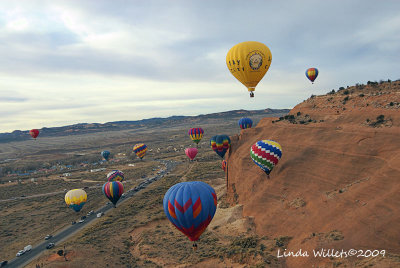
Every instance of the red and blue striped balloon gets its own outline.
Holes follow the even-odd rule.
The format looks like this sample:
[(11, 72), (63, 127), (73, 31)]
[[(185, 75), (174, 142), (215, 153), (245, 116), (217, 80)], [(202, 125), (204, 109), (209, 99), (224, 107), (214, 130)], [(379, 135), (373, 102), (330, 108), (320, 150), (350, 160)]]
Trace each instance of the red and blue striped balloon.
[(250, 155), (254, 163), (260, 167), (268, 176), (274, 167), (275, 167), (282, 156), (282, 148), (280, 144), (274, 141), (270, 140), (262, 140), (257, 142), (253, 145), (250, 150)]
[(197, 144), (199, 143), (203, 136), (204, 132), (205, 131), (201, 128), (191, 128), (188, 132), (188, 134), (194, 143), (195, 142)]
[(213, 150), (222, 158), (223, 158), (225, 154), (230, 147), (231, 142), (229, 136), (225, 135), (217, 135), (213, 137), (212, 137), (210, 141), (210, 145)]
[(240, 128), (243, 129), (251, 128), (253, 123), (251, 119), (249, 118), (242, 118), (240, 119), (239, 119), (238, 123)]
[(224, 171), (226, 171), (227, 163), (227, 161), (226, 160), (222, 160), (221, 166)]
[(111, 181), (113, 182), (108, 182), (104, 184), (102, 189), (103, 193), (114, 205), (114, 207), (124, 192), (124, 188), (122, 183), (118, 181)]
[(164, 211), (167, 217), (175, 227), (188, 237), (192, 241), (197, 241), (201, 235), (205, 230), (213, 218), (215, 214), (217, 206), (217, 197), (214, 189), (206, 183), (199, 181), (190, 181), (188, 182), (181, 182), (171, 187), (166, 193), (163, 200), (163, 205)]
[(310, 68), (308, 69), (307, 69), (305, 73), (307, 78), (313, 83), (314, 81), (317, 77), (319, 72), (317, 68)]

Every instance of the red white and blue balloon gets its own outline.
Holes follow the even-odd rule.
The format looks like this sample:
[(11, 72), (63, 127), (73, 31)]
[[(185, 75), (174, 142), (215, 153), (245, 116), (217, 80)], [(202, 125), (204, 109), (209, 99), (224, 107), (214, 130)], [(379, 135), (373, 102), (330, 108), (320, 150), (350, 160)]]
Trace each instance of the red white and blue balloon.
[(251, 147), (250, 151), (250, 155), (255, 164), (259, 166), (268, 176), (272, 170), (278, 163), (282, 156), (282, 148), (280, 144), (274, 141), (270, 140), (262, 140), (257, 142)]

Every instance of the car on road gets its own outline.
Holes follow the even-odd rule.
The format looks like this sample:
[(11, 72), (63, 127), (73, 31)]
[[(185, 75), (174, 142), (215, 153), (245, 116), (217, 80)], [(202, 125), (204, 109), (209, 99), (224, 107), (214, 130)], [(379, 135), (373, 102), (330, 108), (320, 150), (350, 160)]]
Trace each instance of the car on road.
[(32, 246), (30, 245), (28, 245), (24, 247), (24, 251), (27, 252), (31, 250), (32, 248)]
[(82, 220), (86, 219), (86, 216), (82, 216), (81, 219)]
[(104, 215), (104, 212), (99, 212), (101, 213), (97, 213), (97, 218), (99, 218)]
[(0, 263), (0, 267), (3, 267), (7, 265), (9, 263), (7, 262), (9, 261), (5, 260)]
[(88, 212), (87, 215), (88, 216), (92, 215), (94, 212), (93, 210), (92, 210)]
[(19, 252), (15, 255), (18, 257), (24, 254), (26, 252), (23, 250), (22, 250), (18, 251)]
[(71, 225), (72, 225), (76, 224), (76, 221), (72, 221)]
[(53, 237), (53, 236), (49, 234), (49, 236), (48, 234), (45, 238), (45, 240), (48, 240)]
[(79, 223), (83, 223), (84, 221), (84, 219), (82, 219), (77, 222)]
[(23, 193), (21, 196), (22, 197), (26, 197)]
[(50, 249), (54, 247), (56, 245), (53, 243), (49, 243), (46, 247), (46, 249)]

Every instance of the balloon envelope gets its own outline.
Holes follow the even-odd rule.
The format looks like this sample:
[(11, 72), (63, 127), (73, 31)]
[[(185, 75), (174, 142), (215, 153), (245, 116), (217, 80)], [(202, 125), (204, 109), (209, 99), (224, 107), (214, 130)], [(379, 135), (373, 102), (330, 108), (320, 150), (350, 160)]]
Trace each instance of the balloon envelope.
[(124, 173), (122, 171), (116, 170), (114, 170), (110, 172), (107, 175), (107, 180), (110, 181), (118, 181), (122, 182), (124, 179)]
[(262, 140), (257, 142), (251, 147), (250, 151), (250, 155), (254, 163), (260, 167), (268, 176), (275, 166), (276, 166), (282, 155), (282, 148), (280, 144), (274, 141), (270, 140)]
[(204, 132), (205, 131), (201, 128), (191, 128), (188, 132), (188, 134), (194, 143), (195, 142), (197, 144), (199, 143), (203, 136)]
[(106, 150), (101, 152), (102, 157), (106, 160), (108, 160), (109, 156), (110, 156), (110, 152)]
[(140, 144), (136, 144), (133, 148), (134, 153), (141, 159), (144, 157), (147, 151), (147, 146), (145, 144), (141, 143)]
[(206, 183), (198, 181), (191, 181), (179, 183), (171, 187), (166, 193), (163, 200), (164, 211), (167, 217), (175, 227), (188, 237), (192, 241), (197, 241), (202, 233), (203, 233), (213, 218), (216, 211), (217, 203), (217, 197), (214, 189)]
[(185, 151), (186, 155), (192, 160), (194, 159), (198, 152), (198, 149), (196, 148), (186, 148)]
[(78, 212), (82, 209), (83, 205), (86, 203), (87, 199), (87, 195), (85, 191), (81, 189), (75, 189), (68, 191), (65, 196), (65, 201), (67, 205), (75, 211)]
[(242, 118), (240, 119), (239, 119), (238, 123), (240, 128), (243, 129), (251, 128), (253, 123), (251, 119), (249, 118)]
[(307, 78), (312, 82), (314, 82), (314, 81), (317, 77), (319, 72), (317, 68), (311, 68), (307, 69), (305, 73)]
[(104, 184), (102, 188), (103, 193), (115, 206), (116, 204), (124, 192), (123, 184), (119, 181), (112, 181)]
[(39, 130), (37, 129), (33, 129), (29, 131), (29, 133), (32, 137), (32, 138), (36, 139), (37, 138), (39, 134)]
[(267, 46), (262, 43), (253, 41), (249, 41), (240, 43), (232, 47), (228, 52), (226, 58), (226, 63), (229, 70), (235, 78), (239, 80), (250, 92), (254, 91), (257, 85), (264, 76), (268, 70), (270, 66), (272, 58), (271, 52)]
[(222, 160), (221, 166), (224, 171), (226, 171), (227, 163), (227, 161), (226, 160)]
[(210, 141), (211, 148), (222, 158), (223, 158), (225, 154), (230, 147), (231, 142), (229, 136), (225, 135), (217, 135), (213, 137), (212, 137)]

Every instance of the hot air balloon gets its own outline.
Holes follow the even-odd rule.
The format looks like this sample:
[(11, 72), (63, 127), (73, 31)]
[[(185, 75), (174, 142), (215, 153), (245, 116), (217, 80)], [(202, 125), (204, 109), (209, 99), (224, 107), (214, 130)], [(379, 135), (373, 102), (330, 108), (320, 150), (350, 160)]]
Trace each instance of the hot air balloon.
[(250, 152), (250, 155), (255, 164), (257, 165), (267, 174), (268, 178), (271, 171), (276, 166), (282, 155), (282, 149), (280, 144), (274, 141), (270, 140), (261, 140), (252, 145)]
[(212, 137), (210, 141), (211, 148), (222, 158), (223, 158), (225, 154), (230, 147), (231, 142), (229, 136), (225, 135), (217, 135), (213, 137)]
[(197, 144), (199, 143), (203, 136), (204, 132), (205, 131), (201, 128), (191, 128), (188, 132), (188, 134), (194, 143), (195, 142)]
[(116, 170), (114, 170), (110, 172), (107, 175), (107, 180), (110, 181), (117, 181), (122, 182), (124, 179), (124, 173), (122, 171)]
[(249, 41), (240, 43), (232, 47), (228, 52), (226, 58), (226, 63), (228, 68), (234, 77), (240, 81), (247, 88), (250, 93), (250, 97), (254, 97), (254, 91), (257, 85), (264, 76), (268, 70), (270, 66), (272, 58), (271, 52), (267, 46), (262, 43), (253, 41)]
[(306, 70), (305, 74), (308, 79), (313, 83), (314, 81), (317, 77), (319, 72), (317, 68), (310, 68)]
[(101, 154), (103, 158), (104, 158), (107, 162), (110, 155), (110, 152), (106, 150), (104, 151), (102, 151)]
[(224, 171), (226, 171), (227, 163), (227, 161), (226, 160), (222, 160), (221, 166)]
[(193, 160), (197, 154), (198, 153), (198, 149), (196, 148), (186, 148), (185, 151), (186, 155), (191, 159), (189, 160)]
[(85, 191), (81, 189), (75, 189), (68, 191), (65, 196), (65, 201), (67, 205), (75, 211), (78, 212), (82, 209), (83, 205), (86, 203), (87, 199), (87, 195)]
[[(186, 182), (183, 182), (176, 184), (169, 189), (166, 193), (163, 200), (163, 205), (164, 211), (167, 217), (175, 227), (188, 237), (190, 241), (197, 241), (202, 233), (203, 233), (213, 218), (216, 211), (217, 203), (217, 197), (214, 189), (206, 183), (199, 181), (190, 181)], [(194, 242), (193, 247), (197, 247)]]
[(141, 143), (140, 144), (136, 144), (133, 148), (134, 153), (141, 159), (145, 156), (147, 150), (147, 146), (145, 144)]
[(102, 188), (103, 193), (114, 205), (115, 208), (116, 204), (124, 192), (123, 184), (119, 181), (112, 181), (104, 184)]
[(32, 138), (36, 139), (37, 138), (39, 134), (39, 130), (37, 129), (33, 129), (29, 131), (29, 133), (32, 137)]
[(241, 118), (238, 122), (240, 128), (243, 129), (251, 128), (253, 123), (251, 119), (249, 118)]

